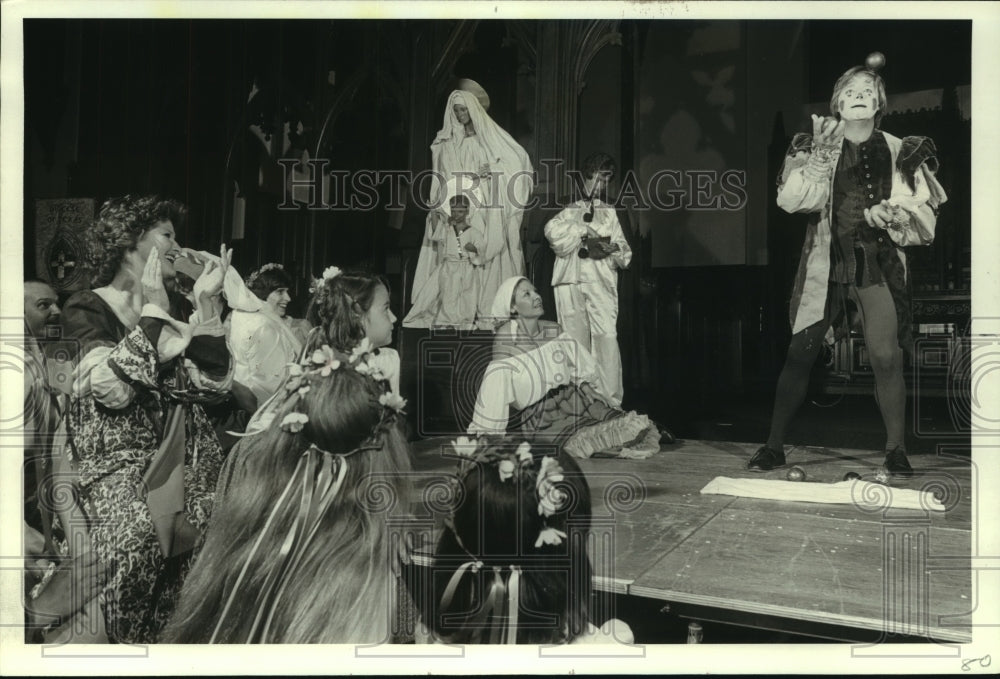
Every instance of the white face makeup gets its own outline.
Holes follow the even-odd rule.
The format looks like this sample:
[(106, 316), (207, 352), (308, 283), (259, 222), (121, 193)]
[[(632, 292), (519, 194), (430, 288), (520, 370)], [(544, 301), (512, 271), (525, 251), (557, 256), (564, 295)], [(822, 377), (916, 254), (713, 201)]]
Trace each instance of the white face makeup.
[(878, 91), (873, 76), (863, 73), (858, 73), (850, 79), (838, 97), (837, 106), (842, 119), (848, 121), (862, 121), (872, 119), (878, 111)]

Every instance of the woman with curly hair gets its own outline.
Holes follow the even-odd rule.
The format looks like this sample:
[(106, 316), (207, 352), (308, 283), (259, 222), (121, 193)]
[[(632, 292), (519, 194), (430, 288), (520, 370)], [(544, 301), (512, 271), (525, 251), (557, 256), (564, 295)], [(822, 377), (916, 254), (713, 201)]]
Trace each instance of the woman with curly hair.
[(152, 643), (167, 619), (189, 557), (206, 527), (221, 460), (220, 445), (200, 405), (221, 398), (229, 389), (233, 375), (220, 318), (222, 285), (230, 256), (223, 245), (221, 258), (211, 258), (193, 286), (194, 309), (182, 296), (168, 291), (175, 273), (174, 261), (185, 253), (176, 241), (176, 230), (183, 225), (186, 210), (179, 203), (150, 196), (109, 199), (99, 211), (91, 256), (98, 272), (95, 289), (75, 293), (62, 309), (65, 335), (78, 341), (79, 353), (68, 423), (71, 445), (70, 462), (78, 473), (80, 502), (88, 518), (91, 547), (111, 575), (101, 597), (109, 640), (128, 643)]
[(592, 570), (588, 548), (591, 519), (591, 497), (588, 483), (575, 460), (563, 453), (548, 457), (524, 442), (519, 444), (491, 436), (472, 441), (463, 437), (452, 443), (459, 465), (452, 479), (453, 507), (436, 549), (430, 584), (432, 593), (421, 615), (434, 640), (449, 643), (530, 643), (537, 644), (633, 642), (631, 630), (620, 620), (607, 620), (599, 629), (591, 622)]
[[(237, 299), (226, 299), (234, 310), (227, 320), (227, 338), (235, 365), (234, 381), (250, 390), (258, 404), (262, 404), (277, 390), (284, 376), (287, 364), (296, 360), (301, 353), (303, 340), (292, 327), (286, 309), (291, 299), (288, 291), (292, 286), (292, 279), (280, 264), (267, 264), (247, 277), (246, 287), (253, 295), (242, 295)], [(257, 408), (249, 406), (250, 413)]]
[(171, 643), (374, 643), (391, 641), (398, 552), (392, 540), (390, 514), (406, 507), (410, 452), (399, 423), (404, 401), (387, 390), (366, 352), (343, 353), (324, 345), (290, 368), (289, 377), (270, 402), (258, 413), (260, 426), (236, 444), (220, 476), (214, 513), (201, 551), (184, 586), (177, 609), (161, 640)]

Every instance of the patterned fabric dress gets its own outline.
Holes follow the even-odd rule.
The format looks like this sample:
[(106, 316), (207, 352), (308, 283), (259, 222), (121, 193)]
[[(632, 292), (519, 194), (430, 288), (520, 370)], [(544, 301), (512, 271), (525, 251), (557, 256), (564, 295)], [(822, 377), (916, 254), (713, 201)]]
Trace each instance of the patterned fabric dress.
[[(560, 331), (556, 336), (515, 355), (496, 354), (487, 367), (477, 398), (469, 433), (498, 435), (517, 430), (534, 445), (561, 449), (574, 457), (587, 458), (597, 453), (613, 453), (620, 457), (643, 458), (659, 451), (660, 432), (648, 416), (614, 407), (593, 385), (598, 384), (598, 367), (592, 355), (569, 334)], [(499, 328), (497, 334), (513, 337), (513, 323)]]
[[(169, 409), (182, 402), (185, 413), (184, 506), (188, 522), (202, 535), (207, 525), (222, 459), (221, 447), (201, 406), (186, 394), (225, 393), (232, 381), (232, 372), (221, 324), (217, 318), (198, 323), (183, 355), (161, 364), (157, 347), (170, 331), (169, 322), (146, 315), (148, 304), (135, 328), (127, 328), (122, 319), (128, 310), (115, 310), (106, 299), (90, 290), (73, 295), (63, 310), (64, 333), (80, 342), (80, 360), (69, 422), (73, 444), (70, 455), (79, 475), (80, 498), (88, 518), (91, 547), (108, 567), (109, 579), (101, 597), (107, 631), (112, 642), (152, 643), (167, 620), (187, 567), (188, 558), (164, 558), (147, 504), (143, 476), (161, 443)], [(179, 300), (172, 300), (171, 316), (185, 317)], [(183, 389), (193, 384), (197, 389)]]

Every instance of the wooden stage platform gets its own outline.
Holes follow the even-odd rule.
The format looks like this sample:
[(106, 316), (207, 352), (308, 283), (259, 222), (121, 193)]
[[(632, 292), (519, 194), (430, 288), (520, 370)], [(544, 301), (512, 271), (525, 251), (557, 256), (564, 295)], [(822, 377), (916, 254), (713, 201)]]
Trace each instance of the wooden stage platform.
[[(647, 460), (595, 459), (579, 461), (591, 487), (597, 547), (592, 551), (596, 590), (661, 601), (681, 617), (846, 641), (916, 639), (963, 642), (971, 640), (971, 611), (974, 607), (971, 578), (972, 466), (968, 459), (926, 455), (911, 456), (915, 477), (890, 483), (890, 487), (937, 491), (947, 511), (863, 508), (855, 505), (766, 500), (699, 493), (715, 477), (785, 479), (787, 468), (761, 474), (747, 471), (744, 465), (759, 444), (680, 440)], [(881, 452), (798, 447), (786, 454), (788, 464), (803, 467), (809, 479), (838, 482), (848, 470), (870, 475), (883, 461)], [(454, 460), (443, 459), (440, 452), (447, 439), (430, 439), (414, 444), (419, 490), (454, 469)], [(429, 547), (416, 562), (429, 563)]]

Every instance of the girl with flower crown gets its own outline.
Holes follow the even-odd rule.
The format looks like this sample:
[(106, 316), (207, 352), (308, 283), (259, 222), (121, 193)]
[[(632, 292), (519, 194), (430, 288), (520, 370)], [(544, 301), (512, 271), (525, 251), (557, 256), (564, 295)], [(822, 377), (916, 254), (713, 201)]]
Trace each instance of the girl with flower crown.
[[(292, 286), (291, 278), (281, 264), (265, 264), (247, 278), (246, 287), (253, 295), (242, 294), (228, 300), (233, 310), (227, 321), (227, 341), (235, 363), (234, 381), (250, 390), (257, 404), (263, 404), (280, 386), (287, 364), (297, 359), (302, 350), (302, 339), (294, 330), (286, 311), (290, 298), (289, 291)], [(256, 410), (256, 406), (252, 403), (244, 406), (250, 413)]]
[(601, 391), (600, 372), (593, 356), (557, 324), (540, 318), (544, 310), (541, 298), (529, 280), (523, 277), (513, 277), (502, 283), (493, 301), (493, 316), (499, 323), (494, 342), (493, 359), (486, 369), (476, 402), (469, 433), (480, 435), (516, 430), (534, 442), (555, 445), (576, 457), (587, 458), (598, 452), (616, 454), (621, 457), (644, 458), (659, 451), (661, 437), (671, 443), (674, 438), (646, 416), (612, 406), (609, 397)]
[(323, 345), (289, 368), (288, 377), (273, 399), (257, 413), (245, 437), (235, 446), (221, 472), (212, 521), (203, 548), (186, 581), (176, 611), (160, 641), (171, 643), (374, 643), (391, 641), (399, 555), (390, 536), (393, 512), (406, 508), (410, 451), (401, 427), (402, 399), (386, 390), (384, 380), (376, 379), (369, 352), (346, 354)]
[(631, 631), (623, 621), (609, 620), (598, 629), (591, 621), (592, 569), (587, 549), (591, 515), (591, 498), (588, 483), (575, 461), (563, 453), (556, 456), (539, 455), (528, 443), (513, 443), (498, 438), (473, 440), (463, 437), (453, 443), (454, 453), (460, 462), (452, 483), (452, 508), (435, 552), (431, 578), (425, 578), (431, 589), (428, 597), (415, 596), (416, 601), (429, 601), (421, 616), (434, 641), (453, 643), (633, 643)]
[(393, 393), (399, 394), (400, 357), (397, 351), (387, 347), (392, 341), (393, 328), (397, 319), (390, 309), (390, 290), (387, 280), (379, 275), (356, 272), (344, 272), (332, 265), (325, 270), (322, 279), (316, 282), (314, 293), (306, 315), (312, 327), (306, 349), (310, 351), (324, 343), (343, 353), (372, 351), (373, 355), (371, 363), (378, 376), (388, 382)]

